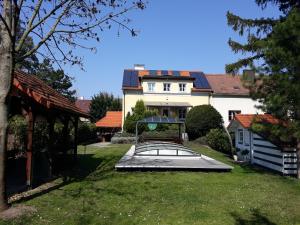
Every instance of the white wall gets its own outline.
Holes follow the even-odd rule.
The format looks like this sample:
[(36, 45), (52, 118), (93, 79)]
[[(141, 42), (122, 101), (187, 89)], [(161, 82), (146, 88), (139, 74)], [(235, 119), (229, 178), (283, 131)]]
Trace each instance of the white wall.
[(242, 114), (252, 114), (261, 113), (261, 111), (257, 109), (256, 109), (255, 105), (258, 105), (258, 102), (253, 100), (249, 97), (229, 96), (219, 96), (213, 95), (211, 98), (211, 105), (217, 109), (219, 111), (223, 118), (225, 126), (228, 126), (229, 122), (228, 117), (228, 111), (231, 110), (240, 110)]

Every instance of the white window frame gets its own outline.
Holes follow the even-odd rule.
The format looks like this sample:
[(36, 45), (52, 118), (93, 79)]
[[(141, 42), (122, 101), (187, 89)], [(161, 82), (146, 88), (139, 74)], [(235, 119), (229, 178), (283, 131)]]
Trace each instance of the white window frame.
[(171, 83), (163, 83), (163, 91), (166, 92), (170, 92), (171, 88)]
[(186, 85), (187, 87), (186, 83), (179, 83), (179, 92), (186, 92)]
[(150, 92), (154, 92), (155, 90), (155, 83), (153, 82), (148, 82), (148, 91)]

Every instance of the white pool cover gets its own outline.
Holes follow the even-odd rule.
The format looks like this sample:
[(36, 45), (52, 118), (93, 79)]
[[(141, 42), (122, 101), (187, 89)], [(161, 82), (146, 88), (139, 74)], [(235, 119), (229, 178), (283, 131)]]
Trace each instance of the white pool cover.
[(129, 150), (121, 159), (115, 166), (116, 169), (121, 170), (147, 170), (164, 169), (169, 170), (173, 169), (178, 170), (210, 170), (229, 171), (233, 168), (226, 164), (220, 162), (211, 158), (195, 152), (187, 147), (175, 143), (165, 142), (146, 142), (131, 146)]

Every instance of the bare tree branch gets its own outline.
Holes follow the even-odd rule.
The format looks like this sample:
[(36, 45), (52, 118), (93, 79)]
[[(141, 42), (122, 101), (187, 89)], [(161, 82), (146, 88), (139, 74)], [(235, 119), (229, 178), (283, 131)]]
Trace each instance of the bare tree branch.
[[(29, 21), (27, 28), (21, 38), (16, 49), (16, 51), (19, 51), (22, 47), (24, 43), (30, 32), (34, 30), (37, 27), (44, 22), (59, 9), (70, 0), (66, 0), (64, 1), (63, 1), (51, 10), (47, 15), (34, 25), (32, 25), (33, 23), (33, 21), (38, 13), (38, 9), (34, 14), (35, 14), (34, 19)], [(43, 2), (43, 0), (41, 0), (39, 1)]]

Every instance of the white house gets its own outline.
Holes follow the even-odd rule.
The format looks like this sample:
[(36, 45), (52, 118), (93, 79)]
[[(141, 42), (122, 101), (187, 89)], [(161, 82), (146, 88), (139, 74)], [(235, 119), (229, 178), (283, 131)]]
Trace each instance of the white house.
[(225, 125), (227, 126), (236, 113), (255, 113), (259, 112), (254, 105), (258, 104), (249, 97), (249, 90), (243, 87), (240, 76), (224, 75), (215, 75), (205, 74), (199, 71), (185, 71), (163, 70), (145, 70), (142, 64), (132, 69), (128, 69), (124, 70), (122, 87), (123, 91), (123, 110), (122, 114), (123, 124), (128, 111), (130, 113), (138, 100), (143, 100), (146, 106), (151, 109), (157, 109), (161, 115), (171, 117), (178, 117), (184, 120), (187, 112), (191, 107), (204, 104), (211, 104), (219, 111), (223, 118)]
[(234, 117), (235, 114), (255, 114), (262, 112), (255, 107), (260, 103), (251, 99), (249, 95), (249, 90), (243, 86), (240, 76), (236, 75), (236, 76), (221, 74), (205, 74), (206, 77), (213, 91), (210, 100), (210, 104), (219, 111), (223, 118), (226, 127)]
[(268, 114), (254, 115), (256, 114), (237, 114), (234, 118), (230, 123), (228, 127), (229, 131), (234, 133), (234, 144), (237, 150), (237, 154), (239, 159), (248, 161), (253, 164), (257, 164), (279, 172), (283, 174), (297, 174), (297, 157), (294, 149), (290, 148), (286, 148), (280, 147), (278, 143), (273, 143), (267, 138), (260, 134), (255, 133), (251, 130), (251, 126), (254, 120), (266, 123), (277, 124), (279, 123), (279, 120)]

